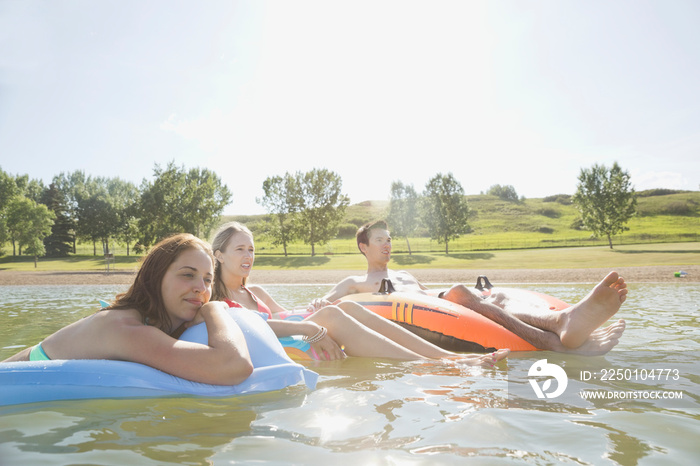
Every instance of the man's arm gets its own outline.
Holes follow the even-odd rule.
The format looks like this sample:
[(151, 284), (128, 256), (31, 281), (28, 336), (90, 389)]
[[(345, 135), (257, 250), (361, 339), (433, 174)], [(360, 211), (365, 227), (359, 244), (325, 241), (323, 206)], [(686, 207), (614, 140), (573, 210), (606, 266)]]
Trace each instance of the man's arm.
[(322, 299), (331, 303), (335, 302), (343, 297), (357, 292), (356, 286), (356, 277), (348, 277), (337, 284), (329, 293), (325, 295)]

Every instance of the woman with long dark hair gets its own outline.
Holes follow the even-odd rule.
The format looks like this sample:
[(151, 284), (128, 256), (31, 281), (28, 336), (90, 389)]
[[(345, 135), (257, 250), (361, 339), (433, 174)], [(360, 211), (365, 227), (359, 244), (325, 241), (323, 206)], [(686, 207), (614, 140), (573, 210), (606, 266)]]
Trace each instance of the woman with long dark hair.
[[(126, 292), (118, 295), (113, 303), (105, 309), (58, 330), (40, 343), (9, 358), (4, 362), (50, 359), (110, 359), (141, 363), (182, 378), (204, 383), (223, 385), (235, 385), (250, 377), (253, 367), (243, 333), (228, 313), (228, 306), (221, 302), (210, 302), (215, 260), (209, 244), (190, 234), (178, 234), (163, 240), (153, 247), (145, 257), (132, 285)], [(200, 322), (206, 322), (208, 333), (208, 345), (178, 340), (175, 336), (184, 328)]]

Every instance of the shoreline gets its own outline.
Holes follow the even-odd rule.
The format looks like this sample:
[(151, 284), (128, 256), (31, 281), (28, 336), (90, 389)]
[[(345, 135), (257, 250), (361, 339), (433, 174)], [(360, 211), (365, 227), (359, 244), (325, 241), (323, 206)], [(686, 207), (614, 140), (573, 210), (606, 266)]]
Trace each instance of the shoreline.
[[(475, 283), (478, 275), (486, 275), (493, 284), (513, 285), (560, 283), (596, 283), (611, 270), (616, 270), (629, 284), (640, 283), (700, 283), (700, 264), (687, 266), (654, 266), (607, 268), (561, 269), (406, 269), (421, 282), (427, 284)], [(131, 285), (135, 276), (135, 271), (102, 272), (98, 271), (20, 271), (0, 270), (0, 286), (63, 285)], [(353, 270), (254, 270), (250, 277), (250, 283), (265, 285), (270, 284), (334, 284), (351, 275), (363, 274), (365, 271)], [(683, 278), (674, 277), (674, 273), (681, 270), (685, 271), (689, 274)]]

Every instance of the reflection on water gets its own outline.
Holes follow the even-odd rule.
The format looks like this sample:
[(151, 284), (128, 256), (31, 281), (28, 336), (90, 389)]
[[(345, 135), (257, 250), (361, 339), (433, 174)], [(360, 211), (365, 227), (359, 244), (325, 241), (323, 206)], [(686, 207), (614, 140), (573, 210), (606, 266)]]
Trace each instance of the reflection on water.
[[(605, 357), (585, 358), (543, 352), (520, 353), (490, 369), (467, 367), (454, 363), (430, 362), (399, 363), (391, 361), (352, 358), (342, 362), (311, 364), (320, 375), (318, 387), (313, 393), (299, 386), (272, 393), (223, 399), (175, 398), (55, 402), (0, 408), (0, 464), (223, 464), (254, 461), (301, 464), (396, 464), (462, 464), (466, 458), (480, 458), (485, 464), (493, 462), (623, 464), (694, 463), (698, 452), (697, 439), (700, 432), (700, 371), (698, 367), (700, 285), (632, 285), (632, 292), (620, 315), (629, 323), (621, 344)], [(685, 391), (683, 406), (658, 400), (572, 401), (539, 400), (513, 395), (512, 386), (530, 384), (520, 369), (543, 357), (564, 367), (573, 388), (639, 390), (651, 382), (574, 380), (581, 371), (593, 371), (608, 367), (638, 367), (658, 360), (683, 370), (683, 381), (665, 383), (665, 388)], [(5, 358), (24, 346), (34, 344), (57, 328), (97, 310), (97, 299), (109, 298), (126, 287), (0, 287), (0, 358)], [(279, 286), (267, 288), (285, 306), (298, 307), (328, 290), (326, 286)], [(573, 302), (587, 294), (588, 286), (545, 285), (528, 287)]]

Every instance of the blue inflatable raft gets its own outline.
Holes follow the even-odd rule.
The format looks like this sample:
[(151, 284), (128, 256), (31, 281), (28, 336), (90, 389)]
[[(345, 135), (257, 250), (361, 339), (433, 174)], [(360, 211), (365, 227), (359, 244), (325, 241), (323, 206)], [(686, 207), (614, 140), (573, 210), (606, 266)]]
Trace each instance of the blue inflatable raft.
[[(242, 383), (234, 386), (211, 385), (189, 381), (138, 363), (108, 360), (62, 360), (0, 363), (0, 406), (12, 405), (57, 400), (176, 396), (191, 395), (210, 397), (225, 397), (278, 390), (304, 382), (311, 389), (315, 388), (318, 375), (291, 360), (266, 322), (256, 312), (240, 309), (231, 309), (230, 314), (244, 332), (254, 367), (252, 375)], [(187, 330), (180, 338), (183, 340), (207, 344), (208, 338), (204, 323)]]

